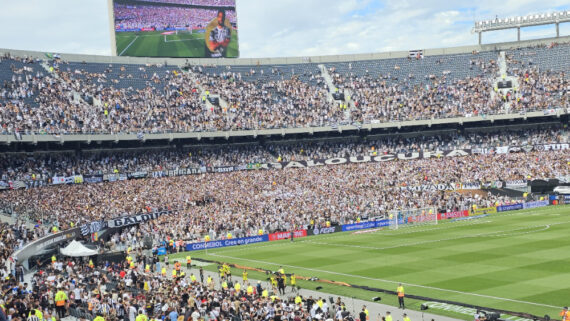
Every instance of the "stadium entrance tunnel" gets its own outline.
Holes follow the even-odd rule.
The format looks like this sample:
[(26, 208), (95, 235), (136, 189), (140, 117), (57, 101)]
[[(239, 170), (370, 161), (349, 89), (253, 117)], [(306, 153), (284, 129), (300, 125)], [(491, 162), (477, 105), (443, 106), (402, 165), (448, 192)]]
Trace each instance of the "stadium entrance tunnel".
[[(416, 295), (406, 294), (406, 298), (416, 299), (416, 300), (436, 302), (450, 304), (478, 310), (485, 312), (485, 313), (490, 321), (500, 321), (499, 315), (506, 314), (513, 316), (539, 321), (556, 321), (547, 315), (540, 317), (532, 314), (521, 312), (497, 309), (470, 304), (461, 302), (446, 300), (435, 298)], [(369, 291), (377, 293), (379, 292), (393, 295), (397, 295), (396, 291), (359, 285), (350, 284), (348, 283), (328, 280), (311, 277), (296, 275), (297, 279), (309, 280), (310, 281), (325, 283), (350, 287)], [(226, 263), (231, 267), (255, 271), (267, 274), (277, 272), (260, 268), (256, 268), (234, 264)], [(195, 260), (220, 265), (225, 264), (223, 262), (199, 258)], [(286, 273), (287, 277), (291, 275)]]

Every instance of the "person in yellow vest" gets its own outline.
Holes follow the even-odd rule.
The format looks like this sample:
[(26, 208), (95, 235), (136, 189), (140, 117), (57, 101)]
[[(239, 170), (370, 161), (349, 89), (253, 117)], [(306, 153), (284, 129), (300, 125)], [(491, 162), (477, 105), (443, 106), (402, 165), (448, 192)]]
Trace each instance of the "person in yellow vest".
[(281, 265), (278, 271), (280, 274), (285, 274), (285, 272), (283, 268), (282, 267)]
[[(39, 320), (40, 321), (44, 320), (43, 319), (43, 315), (40, 309), (31, 309), (28, 315), (28, 318), (33, 315), (37, 316)], [(4, 308), (3, 305), (2, 308)]]
[(207, 281), (207, 285), (210, 286), (210, 284), (214, 283), (213, 282), (213, 280), (211, 276), (208, 276)]
[(221, 285), (223, 290), (227, 290), (228, 289), (228, 285), (225, 279), (224, 278)]
[(253, 294), (253, 287), (252, 285), (248, 285), (247, 289), (246, 291), (248, 296), (252, 296)]
[(166, 268), (164, 267), (162, 267), (161, 272), (162, 276), (166, 276)]
[(405, 312), (403, 315), (403, 321), (411, 321), (411, 320), (407, 315)]
[(234, 283), (234, 288), (236, 292), (237, 293), (239, 294), (241, 290), (241, 285), (240, 283), (236, 281), (235, 285)]
[(92, 270), (94, 267), (94, 265), (92, 259), (90, 259), (89, 262), (89, 266)]
[(132, 248), (129, 246), (127, 249), (127, 255), (130, 255), (131, 251), (132, 253)]
[(369, 320), (370, 319), (369, 315), (369, 311), (368, 311), (366, 306), (364, 304), (363, 306), (363, 310), (366, 316), (366, 320)]
[(196, 277), (192, 272), (190, 278), (191, 279), (191, 283), (194, 284), (198, 283), (197, 282), (197, 278)]
[(295, 297), (295, 304), (297, 305), (302, 304), (302, 297), (298, 295)]
[(220, 278), (224, 278), (225, 276), (225, 270), (223, 266), (222, 266), (219, 268)]
[(386, 312), (385, 321), (393, 321), (390, 311), (388, 311)]
[(131, 261), (130, 264), (130, 269), (133, 270), (136, 268), (134, 261)]
[(52, 260), (52, 265), (54, 265), (56, 263), (57, 259), (55, 255), (52, 255), (51, 262)]
[(268, 298), (268, 290), (266, 289), (265, 288), (262, 292), (262, 297), (264, 298)]
[(148, 317), (144, 314), (142, 310), (140, 310), (138, 315), (136, 316), (135, 321), (148, 321)]
[(271, 295), (273, 296), (270, 296), (271, 301), (274, 302), (278, 299), (279, 299), (279, 297), (275, 295)]
[(127, 263), (130, 264), (132, 260), (132, 258), (129, 254), (126, 258)]
[(56, 306), (56, 310), (59, 317), (59, 319), (63, 319), (65, 317), (66, 311), (66, 306), (65, 306), (68, 300), (67, 294), (60, 288), (57, 292), (54, 299)]
[(172, 271), (172, 277), (175, 278), (177, 277), (177, 271), (178, 270), (174, 269)]
[(147, 264), (145, 266), (145, 272), (148, 273), (150, 272), (150, 266), (151, 265)]
[(248, 272), (244, 269), (242, 273), (242, 279), (244, 283), (245, 284), (248, 280)]
[(95, 321), (105, 321), (105, 318), (103, 317), (101, 312), (98, 312), (96, 317), (92, 320)]
[(191, 267), (191, 257), (189, 254), (186, 258), (187, 266), (188, 269), (192, 268)]
[(277, 287), (277, 282), (275, 277), (272, 273), (272, 275), (270, 275), (270, 282), (273, 288), (274, 291)]
[(401, 309), (405, 309), (404, 298), (404, 288), (402, 285), (402, 283), (399, 283), (399, 285), (396, 290), (398, 298), (399, 306)]
[(322, 309), (323, 307), (323, 302), (322, 298), (319, 298), (317, 302), (317, 305), (320, 306), (318, 307)]
[(295, 291), (296, 289), (296, 276), (293, 272), (290, 277), (290, 284), (291, 282), (292, 291)]

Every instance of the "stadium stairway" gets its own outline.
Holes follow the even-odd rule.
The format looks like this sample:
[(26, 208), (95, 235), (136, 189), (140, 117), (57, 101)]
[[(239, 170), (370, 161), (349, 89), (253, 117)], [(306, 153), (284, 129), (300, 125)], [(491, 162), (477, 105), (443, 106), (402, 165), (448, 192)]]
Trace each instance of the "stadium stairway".
[(319, 64), (318, 67), (319, 68), (328, 88), (329, 88), (328, 93), (328, 98), (329, 102), (334, 102), (333, 93), (336, 87), (333, 82), (332, 78), (323, 64)]

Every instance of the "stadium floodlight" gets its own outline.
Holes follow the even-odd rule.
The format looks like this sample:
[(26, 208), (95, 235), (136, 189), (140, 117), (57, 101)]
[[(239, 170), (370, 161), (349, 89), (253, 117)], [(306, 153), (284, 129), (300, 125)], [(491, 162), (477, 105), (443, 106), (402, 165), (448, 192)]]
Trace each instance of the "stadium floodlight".
[(557, 24), (557, 37), (558, 35), (558, 24), (566, 22), (570, 22), (570, 10), (565, 11), (561, 11), (537, 14), (531, 14), (523, 16), (504, 18), (496, 18), (492, 20), (486, 20), (476, 21), (472, 29), (472, 33), (479, 33), (491, 31), (495, 31), (509, 29), (521, 29), (519, 28), (551, 24)]

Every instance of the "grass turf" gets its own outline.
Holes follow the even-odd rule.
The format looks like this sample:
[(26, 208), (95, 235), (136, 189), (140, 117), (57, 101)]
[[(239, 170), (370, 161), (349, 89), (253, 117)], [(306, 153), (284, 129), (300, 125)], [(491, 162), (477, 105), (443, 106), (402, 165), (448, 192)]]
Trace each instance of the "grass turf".
[[(194, 57), (201, 58), (205, 57), (204, 37), (204, 33), (182, 34), (176, 34), (164, 36), (159, 32), (121, 32), (116, 34), (117, 55), (122, 56), (151, 57)], [(239, 53), (237, 36), (237, 32), (233, 32), (231, 38), (230, 44), (228, 46), (228, 57), (239, 57)]]
[[(395, 290), (398, 282), (405, 283), (406, 294), (411, 294), (539, 315), (557, 316), (561, 306), (568, 305), (568, 294), (570, 290), (570, 238), (568, 234), (570, 223), (570, 206), (553, 206), (544, 208), (498, 213), (472, 220), (455, 222), (446, 221), (436, 225), (408, 227), (397, 230), (383, 230), (366, 234), (355, 234), (350, 232), (316, 236), (291, 241), (281, 241), (193, 252), (193, 257), (221, 261), (274, 270), (282, 265), (286, 272), (384, 289)], [(311, 287), (322, 286), (324, 292), (353, 296), (370, 300), (374, 293), (358, 289), (307, 282), (301, 286)], [(396, 299), (383, 295), (383, 303), (396, 305)], [(418, 309), (421, 302), (408, 302), (411, 308)], [(184, 257), (184, 253), (173, 257)]]

